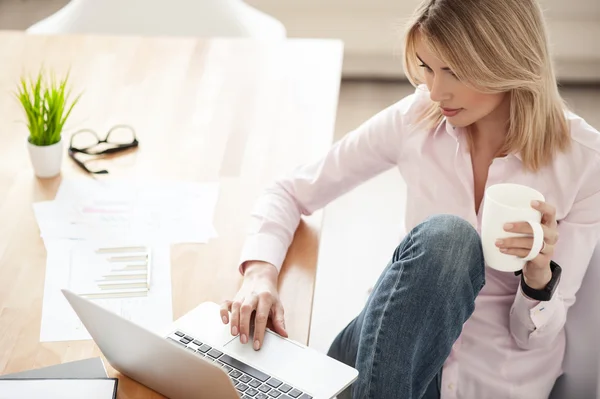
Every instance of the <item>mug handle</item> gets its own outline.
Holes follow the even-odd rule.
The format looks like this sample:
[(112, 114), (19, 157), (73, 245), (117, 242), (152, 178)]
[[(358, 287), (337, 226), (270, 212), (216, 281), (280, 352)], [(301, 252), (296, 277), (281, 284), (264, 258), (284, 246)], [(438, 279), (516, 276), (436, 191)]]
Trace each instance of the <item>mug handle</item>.
[(542, 227), (540, 223), (531, 221), (527, 221), (532, 228), (533, 232), (533, 245), (531, 250), (527, 256), (522, 260), (528, 261), (532, 260), (538, 256), (543, 246), (544, 240), (544, 233)]

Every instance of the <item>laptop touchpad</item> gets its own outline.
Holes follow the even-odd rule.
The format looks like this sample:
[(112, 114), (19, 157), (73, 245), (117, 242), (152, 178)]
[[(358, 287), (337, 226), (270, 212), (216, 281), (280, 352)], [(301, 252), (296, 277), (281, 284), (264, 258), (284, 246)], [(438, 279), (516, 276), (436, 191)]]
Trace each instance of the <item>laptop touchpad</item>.
[(251, 341), (244, 345), (240, 341), (238, 336), (225, 345), (225, 351), (230, 353), (233, 356), (268, 373), (270, 371), (286, 381), (298, 383), (298, 374), (299, 368), (308, 360), (307, 357), (311, 357), (310, 350), (293, 342), (284, 339), (271, 331), (267, 330), (262, 348), (258, 351), (253, 350)]

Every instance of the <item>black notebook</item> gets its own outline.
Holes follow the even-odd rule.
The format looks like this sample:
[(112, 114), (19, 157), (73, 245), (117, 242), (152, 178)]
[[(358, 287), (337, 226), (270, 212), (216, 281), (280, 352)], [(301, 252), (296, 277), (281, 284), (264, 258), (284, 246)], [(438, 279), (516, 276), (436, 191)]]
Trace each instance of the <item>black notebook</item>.
[(116, 399), (118, 380), (114, 378), (96, 378), (94, 379), (0, 379), (0, 399), (79, 399), (83, 398), (90, 399)]

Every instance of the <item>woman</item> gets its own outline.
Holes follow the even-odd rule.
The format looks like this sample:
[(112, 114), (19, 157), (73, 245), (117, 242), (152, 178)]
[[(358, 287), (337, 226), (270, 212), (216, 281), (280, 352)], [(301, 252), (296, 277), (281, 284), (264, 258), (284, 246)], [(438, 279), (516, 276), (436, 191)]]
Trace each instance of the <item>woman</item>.
[[(466, 399), (547, 398), (560, 371), (565, 347), (564, 326), (568, 309), (572, 304), (600, 235), (600, 134), (562, 104), (549, 54), (544, 21), (537, 0), (425, 0), (420, 6), (406, 34), (405, 69), (417, 91), (375, 116), (334, 145), (321, 161), (304, 165), (279, 181), (262, 196), (253, 215), (255, 228), (248, 237), (240, 267), (245, 279), (236, 297), (222, 306), (223, 322), (231, 322), (231, 332), (247, 344), (251, 312), (256, 311), (254, 348), (259, 350), (268, 316), (272, 317), (275, 331), (286, 336), (283, 309), (276, 290), (277, 275), (302, 213), (308, 215), (364, 181), (389, 168), (398, 167), (408, 186), (407, 235), (397, 248), (360, 315), (341, 332), (330, 347), (329, 355), (358, 369), (360, 377), (341, 397), (368, 398), (461, 398)], [(485, 187), (502, 181), (528, 185), (543, 193), (547, 202), (531, 204), (542, 213), (545, 243), (540, 255), (525, 265), (520, 276), (485, 268), (480, 241), (481, 207)], [(525, 257), (533, 246), (531, 236), (498, 241), (496, 245), (507, 254)], [(531, 234), (529, 224), (516, 220), (504, 227), (507, 231)]]

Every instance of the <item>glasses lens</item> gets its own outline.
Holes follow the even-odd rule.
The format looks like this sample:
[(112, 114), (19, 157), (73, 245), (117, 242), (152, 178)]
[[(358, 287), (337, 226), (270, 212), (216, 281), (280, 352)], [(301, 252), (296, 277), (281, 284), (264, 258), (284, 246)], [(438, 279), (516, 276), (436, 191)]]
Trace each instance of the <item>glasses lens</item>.
[(90, 173), (107, 173), (102, 167), (102, 165), (96, 165), (97, 161), (95, 157), (75, 152), (70, 152), (69, 154), (75, 161), (79, 163), (81, 167), (85, 169)]
[(111, 130), (107, 137), (107, 143), (119, 145), (128, 144), (132, 143), (135, 139), (135, 135), (133, 130), (128, 127), (116, 127)]
[(98, 138), (94, 133), (86, 131), (76, 133), (72, 136), (72, 140), (71, 142), (73, 147), (79, 149), (83, 149), (92, 147), (98, 144)]

